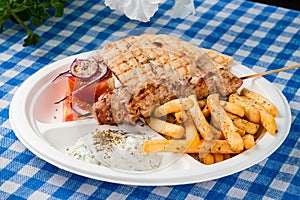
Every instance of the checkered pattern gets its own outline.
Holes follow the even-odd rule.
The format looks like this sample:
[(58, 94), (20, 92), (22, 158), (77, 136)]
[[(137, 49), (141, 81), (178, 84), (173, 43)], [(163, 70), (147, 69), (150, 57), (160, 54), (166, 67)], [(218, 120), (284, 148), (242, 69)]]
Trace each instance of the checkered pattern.
[(193, 38), (193, 42), (207, 48), (212, 48), (233, 56), (238, 61), (258, 72), (296, 64), (300, 62), (300, 12), (239, 0), (203, 0), (195, 1), (196, 15), (190, 16), (184, 20), (178, 19), (171, 19), (169, 15), (174, 1), (168, 1), (160, 6), (159, 10), (148, 24), (131, 21), (106, 7), (102, 1), (91, 0), (87, 1), (79, 0), (67, 3), (64, 18), (51, 18), (38, 28), (31, 27), (42, 37), (42, 42), (36, 47), (22, 47), (25, 32), (18, 26), (12, 23), (6, 24), (0, 38), (0, 165), (0, 199), (132, 199), (263, 199), (300, 199), (300, 175), (299, 171), (300, 161), (300, 70), (293, 70), (265, 76), (282, 90), (291, 107), (293, 119), (290, 133), (281, 147), (267, 159), (245, 170), (226, 177), (201, 183), (176, 186), (152, 187), (127, 186), (99, 181), (80, 176), (60, 169), (38, 158), (21, 144), (10, 127), (8, 116), (9, 104), (17, 88), (32, 74), (46, 65), (60, 59), (71, 55), (96, 49), (112, 35), (122, 34), (124, 30), (132, 30), (136, 28), (161, 27), (179, 32), (183, 35)]

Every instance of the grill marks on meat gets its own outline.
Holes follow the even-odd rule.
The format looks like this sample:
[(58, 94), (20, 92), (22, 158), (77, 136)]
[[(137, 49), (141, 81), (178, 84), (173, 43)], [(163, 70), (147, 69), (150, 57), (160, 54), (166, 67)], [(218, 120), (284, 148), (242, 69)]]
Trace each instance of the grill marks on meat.
[(151, 113), (155, 106), (166, 102), (176, 98), (176, 94), (172, 92), (171, 88), (161, 83), (165, 80), (161, 80), (158, 82), (149, 82), (140, 87), (134, 89), (132, 86), (123, 86), (115, 89), (110, 93), (102, 94), (99, 99), (94, 105), (94, 109), (96, 113), (99, 124), (119, 124), (124, 123), (135, 124), (140, 117), (149, 117)]
[(101, 124), (115, 124), (115, 120), (114, 119), (113, 114), (111, 111), (111, 102), (112, 92), (108, 92), (100, 95), (97, 102), (95, 102), (93, 106), (93, 110), (95, 111), (97, 119), (100, 125)]
[(175, 94), (169, 89), (166, 85), (162, 84), (163, 80), (159, 81), (161, 82), (150, 82), (146, 83), (143, 87), (138, 88), (132, 95), (133, 97), (136, 101), (137, 106), (140, 112), (141, 116), (148, 117), (149, 117), (155, 105), (159, 105), (167, 101), (169, 101), (176, 98)]
[(211, 73), (209, 73), (202, 77), (200, 76), (198, 76), (190, 78), (189, 82), (194, 93), (197, 97), (198, 99), (202, 99), (206, 97), (211, 93), (215, 93), (217, 91), (216, 86), (213, 81), (214, 79), (214, 75)]
[(230, 72), (226, 67), (211, 60), (209, 56), (205, 55), (204, 54), (201, 58), (196, 61), (197, 65), (197, 68), (199, 68), (202, 70), (201, 74), (211, 74), (211, 76), (207, 77), (206, 80), (207, 87), (208, 87), (211, 93), (219, 92), (222, 96), (226, 96), (236, 91), (242, 84), (242, 80)]
[(117, 89), (113, 90), (111, 97), (111, 108), (110, 112), (113, 117), (114, 122), (118, 124), (121, 123), (130, 123), (135, 122), (139, 119), (140, 113), (139, 111), (137, 102), (135, 98), (131, 95), (128, 87), (124, 86)]
[(218, 70), (218, 72), (216, 74), (219, 79), (217, 80), (218, 86), (217, 84), (218, 90), (218, 92), (222, 95), (227, 96), (232, 93), (236, 92), (238, 88), (240, 88), (243, 82), (241, 79), (236, 76), (235, 76), (227, 69), (223, 67), (219, 67)]
[[(120, 124), (124, 123), (135, 124), (141, 117), (144, 118), (150, 117), (153, 110), (157, 106), (165, 103), (173, 99), (182, 97), (186, 97), (192, 94), (196, 95), (198, 99), (202, 99), (208, 96), (208, 95), (217, 91), (217, 85), (211, 80), (214, 80), (216, 76), (212, 73), (207, 73), (206, 75), (202, 76), (193, 77), (188, 80), (184, 79), (180, 79), (171, 82), (164, 79), (157, 79), (150, 82), (147, 82), (137, 87), (131, 86), (123, 86), (115, 89), (109, 93), (102, 94), (94, 105), (94, 107), (99, 124)], [(208, 87), (208, 83), (211, 85)], [(241, 85), (237, 85), (238, 88)]]

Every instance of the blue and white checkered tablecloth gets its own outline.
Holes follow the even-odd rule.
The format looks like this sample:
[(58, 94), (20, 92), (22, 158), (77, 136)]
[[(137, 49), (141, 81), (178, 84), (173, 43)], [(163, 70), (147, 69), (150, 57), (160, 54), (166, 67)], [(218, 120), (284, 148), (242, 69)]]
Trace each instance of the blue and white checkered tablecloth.
[(290, 132), (287, 138), (279, 149), (265, 160), (247, 169), (235, 174), (215, 180), (200, 183), (174, 186), (152, 187), (130, 186), (99, 181), (88, 178), (65, 171), (44, 161), (32, 153), (20, 142), (11, 128), (8, 114), (11, 99), (20, 85), (31, 75), (48, 64), (68, 56), (97, 49), (103, 41), (108, 39), (112, 34), (121, 33), (125, 30), (132, 30), (136, 28), (160, 27), (176, 31), (193, 39), (202, 47), (215, 49), (229, 55), (233, 55), (236, 60), (258, 72), (264, 71), (300, 63), (300, 12), (241, 0), (195, 0), (196, 14), (185, 19), (171, 19), (169, 15), (174, 1), (168, 1), (160, 6), (158, 11), (149, 23), (142, 23), (130, 20), (126, 17), (105, 7), (103, 1), (89, 0), (68, 1), (63, 18), (50, 18), (37, 28), (32, 27), (35, 32), (41, 35), (42, 41), (37, 46), (24, 48), (22, 44), (26, 34), (19, 26), (12, 23), (5, 24), (4, 31), (0, 36), (0, 179), (0, 199), (129, 199), (290, 199), (300, 199), (300, 92), (300, 69), (276, 73), (265, 77), (283, 92), (289, 103), (292, 114), (292, 123)]

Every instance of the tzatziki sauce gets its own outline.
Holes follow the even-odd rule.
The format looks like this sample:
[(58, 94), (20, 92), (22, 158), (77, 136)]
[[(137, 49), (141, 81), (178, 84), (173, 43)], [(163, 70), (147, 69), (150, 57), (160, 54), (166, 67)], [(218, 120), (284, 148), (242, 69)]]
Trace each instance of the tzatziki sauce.
[(103, 165), (107, 167), (124, 170), (137, 171), (144, 171), (157, 169), (161, 165), (162, 159), (162, 155), (158, 153), (147, 153), (143, 152), (142, 147), (144, 141), (152, 139), (145, 134), (141, 133), (128, 133), (121, 130), (115, 130), (107, 129), (105, 130), (97, 130), (93, 133), (80, 138), (78, 140), (74, 146), (67, 149), (68, 155), (73, 156), (78, 159), (95, 164)]

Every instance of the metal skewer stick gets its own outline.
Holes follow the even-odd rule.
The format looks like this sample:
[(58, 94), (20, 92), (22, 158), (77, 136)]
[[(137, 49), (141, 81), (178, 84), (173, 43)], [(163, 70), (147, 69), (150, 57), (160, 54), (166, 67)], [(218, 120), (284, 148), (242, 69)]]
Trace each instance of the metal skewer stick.
[(281, 68), (277, 69), (268, 71), (255, 74), (251, 75), (247, 75), (247, 76), (240, 77), (240, 79), (243, 79), (241, 80), (252, 78), (261, 76), (274, 73), (287, 70), (293, 69), (300, 68), (300, 64), (297, 65), (286, 67)]

